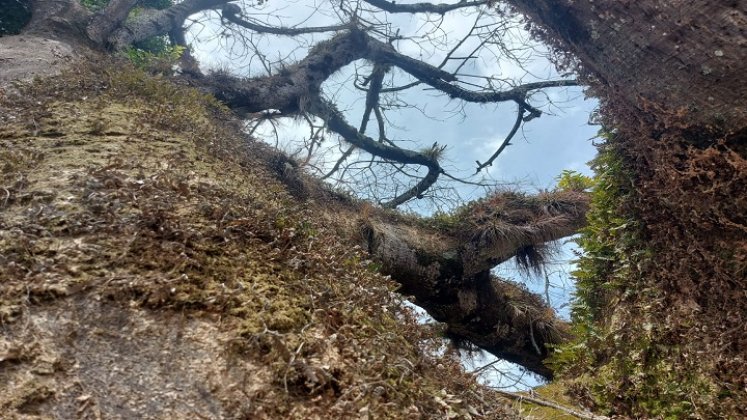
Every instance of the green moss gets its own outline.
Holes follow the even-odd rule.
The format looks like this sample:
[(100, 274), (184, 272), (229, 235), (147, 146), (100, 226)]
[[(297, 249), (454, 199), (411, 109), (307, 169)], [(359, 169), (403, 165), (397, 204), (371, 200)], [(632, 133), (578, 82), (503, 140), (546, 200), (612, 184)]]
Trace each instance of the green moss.
[(571, 170), (563, 170), (560, 176), (557, 177), (557, 189), (561, 190), (580, 191), (585, 191), (593, 187), (595, 182), (593, 178)]
[(665, 292), (645, 274), (646, 267), (656, 263), (654, 252), (647, 247), (645, 235), (631, 204), (636, 198), (633, 173), (627, 168), (613, 133), (605, 133), (598, 157), (592, 163), (597, 177), (592, 192), (592, 206), (587, 216), (588, 224), (582, 231), (578, 242), (583, 249), (575, 273), (577, 289), (571, 312), (575, 340), (556, 349), (551, 363), (570, 386), (571, 393), (599, 411), (645, 418), (684, 418), (697, 411), (703, 415), (714, 402), (714, 386), (705, 367), (686, 357), (687, 350), (668, 344), (668, 321), (663, 317)]

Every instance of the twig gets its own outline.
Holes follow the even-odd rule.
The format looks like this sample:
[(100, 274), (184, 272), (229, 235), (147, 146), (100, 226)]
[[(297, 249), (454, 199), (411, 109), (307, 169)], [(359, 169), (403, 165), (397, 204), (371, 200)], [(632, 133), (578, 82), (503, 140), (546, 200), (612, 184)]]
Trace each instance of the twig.
[(575, 410), (544, 399), (510, 392), (497, 389), (493, 389), (494, 391), (507, 398), (519, 401), (526, 401), (534, 404), (559, 410), (582, 419), (595, 420), (609, 420), (609, 417), (596, 415), (592, 413), (588, 412)]
[(500, 155), (505, 148), (511, 144), (510, 142), (520, 127), (524, 117), (525, 107), (519, 104), (519, 108), (517, 113), (517, 117), (513, 126), (511, 130), (502, 143), (493, 155), (484, 163), (476, 162), (478, 165), (475, 174), (479, 173), (483, 169), (489, 166), (492, 166), (493, 161)]

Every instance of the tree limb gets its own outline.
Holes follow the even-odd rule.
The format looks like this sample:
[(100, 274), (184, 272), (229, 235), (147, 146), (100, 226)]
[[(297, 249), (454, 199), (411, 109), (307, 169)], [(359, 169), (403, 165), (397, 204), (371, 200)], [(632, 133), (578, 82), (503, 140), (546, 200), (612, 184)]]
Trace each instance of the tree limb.
[(108, 40), (114, 50), (121, 50), (132, 44), (154, 36), (167, 34), (177, 28), (181, 27), (187, 17), (198, 12), (211, 9), (216, 9), (222, 7), (232, 0), (185, 0), (166, 9), (145, 15), (139, 17), (112, 32)]
[(551, 377), (553, 372), (543, 363), (549, 352), (546, 346), (565, 342), (571, 336), (566, 323), (556, 318), (552, 310), (542, 298), (516, 284), (492, 276), (489, 270), (515, 255), (522, 248), (569, 236), (585, 223), (585, 211), (588, 207), (588, 197), (581, 192), (555, 192), (530, 196), (514, 193), (501, 193), (471, 204), (465, 211), (457, 225), (447, 228), (437, 225), (430, 231), (420, 225), (416, 228), (402, 222), (368, 220), (362, 228), (369, 252), (382, 262), (382, 270), (399, 283), (403, 294), (414, 296), (415, 302), (437, 320), (448, 324), (447, 336), (462, 341), (466, 340), (502, 359), (517, 363), (542, 376)]
[(514, 124), (512, 128), (504, 140), (498, 148), (494, 153), (487, 161), (483, 163), (477, 162), (478, 166), (475, 173), (476, 174), (486, 167), (491, 166), (493, 162), (502, 152), (510, 143), (510, 142), (520, 127), (523, 120), (524, 112), (523, 106), (519, 105), (519, 108), (517, 112), (517, 117)]
[(138, 0), (111, 0), (107, 6), (95, 14), (92, 18), (86, 29), (86, 33), (90, 39), (98, 44), (104, 44), (110, 34), (116, 30), (127, 17), (132, 8), (134, 7)]
[(433, 13), (442, 15), (448, 12), (462, 8), (480, 6), (490, 3), (486, 0), (474, 1), (461, 0), (457, 3), (451, 4), (416, 3), (412, 4), (399, 4), (393, 1), (381, 0), (364, 0), (365, 2), (382, 10), (392, 13)]
[(425, 166), (429, 168), (440, 168), (438, 162), (433, 158), (427, 155), (417, 152), (387, 145), (377, 142), (369, 137), (362, 134), (352, 126), (347, 123), (341, 113), (330, 102), (317, 98), (311, 101), (311, 105), (308, 111), (327, 122), (328, 128), (343, 137), (345, 140), (359, 148), (373, 155), (381, 158), (398, 162), (405, 164), (415, 164)]
[(241, 9), (238, 5), (230, 4), (223, 8), (223, 18), (230, 22), (242, 27), (256, 32), (277, 35), (293, 36), (312, 33), (331, 32), (354, 28), (354, 23), (319, 27), (308, 27), (304, 28), (288, 27), (275, 27), (262, 25), (245, 20), (240, 17)]
[[(389, 69), (388, 66), (379, 65), (375, 65), (373, 70), (366, 82), (369, 86), (367, 92), (365, 108), (361, 123), (359, 130), (360, 133), (365, 133), (370, 117), (371, 112), (379, 106), (379, 98), (384, 78)], [(335, 173), (355, 149), (355, 146), (350, 146), (337, 161), (331, 170), (321, 178), (326, 179)], [(380, 138), (382, 133), (380, 131)]]
[(420, 180), (415, 186), (386, 203), (382, 204), (385, 208), (394, 208), (414, 198), (422, 198), (422, 194), (430, 188), (437, 180), (442, 171), (440, 167), (432, 166), (434, 167), (428, 167), (428, 172), (425, 177)]
[(496, 392), (507, 398), (521, 402), (524, 401), (537, 405), (552, 408), (563, 412), (584, 420), (608, 420), (610, 417), (596, 415), (592, 413), (569, 408), (548, 400), (534, 396), (511, 392), (504, 391), (499, 389), (491, 388)]
[[(276, 109), (285, 114), (303, 112), (309, 112), (326, 121), (329, 129), (337, 133), (354, 146), (382, 159), (400, 163), (426, 166), (430, 172), (413, 187), (384, 205), (392, 207), (419, 196), (436, 182), (442, 170), (436, 159), (421, 153), (377, 142), (362, 133), (361, 129), (365, 130), (371, 110), (376, 111), (384, 73), (388, 66), (396, 66), (432, 86), (454, 97), (473, 102), (497, 102), (511, 100), (520, 104), (520, 118), (527, 109), (531, 118), (541, 113), (526, 102), (527, 91), (545, 87), (575, 85), (575, 81), (566, 80), (532, 83), (515, 87), (507, 91), (470, 92), (449, 82), (456, 80), (453, 75), (438, 68), (398, 53), (392, 46), (377, 40), (362, 30), (354, 29), (336, 35), (329, 40), (317, 44), (303, 60), (284, 69), (280, 74), (250, 79), (240, 79), (219, 73), (202, 81), (202, 85), (232, 108), (248, 112), (259, 112), (269, 109)], [(372, 74), (367, 95), (366, 111), (360, 130), (350, 126), (333, 104), (321, 99), (321, 84), (343, 67), (359, 59), (368, 59), (374, 61), (379, 69)], [(335, 166), (339, 167), (352, 152), (350, 147)], [(377, 112), (377, 118), (381, 126), (381, 118)], [(513, 133), (519, 128), (515, 125)]]

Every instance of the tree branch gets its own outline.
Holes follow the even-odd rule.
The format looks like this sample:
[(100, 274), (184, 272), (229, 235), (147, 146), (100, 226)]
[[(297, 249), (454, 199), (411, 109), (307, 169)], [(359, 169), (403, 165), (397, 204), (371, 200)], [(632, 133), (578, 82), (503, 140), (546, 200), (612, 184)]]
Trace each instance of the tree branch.
[(428, 167), (428, 172), (425, 177), (418, 182), (415, 186), (388, 202), (383, 204), (384, 207), (389, 208), (394, 208), (414, 198), (422, 198), (422, 194), (430, 188), (437, 180), (442, 171), (440, 167)]
[(497, 196), (477, 204), (473, 213), (480, 216), (470, 220), (469, 238), (460, 247), (459, 251), (463, 264), (464, 275), (469, 276), (488, 270), (513, 257), (519, 249), (539, 245), (575, 234), (586, 224), (586, 214), (589, 204), (588, 196), (584, 193), (569, 191), (539, 194), (534, 200), (518, 199), (507, 199)]
[(368, 38), (362, 31), (353, 30), (341, 33), (326, 41), (321, 42), (312, 48), (303, 60), (284, 69), (276, 75), (242, 79), (220, 72), (194, 82), (215, 96), (233, 109), (239, 109), (243, 112), (250, 113), (261, 112), (270, 109), (276, 109), (285, 114), (290, 114), (305, 111), (305, 107), (312, 98), (318, 97), (322, 83), (344, 66), (367, 56), (368, 46)]
[(592, 413), (569, 408), (554, 402), (534, 396), (510, 392), (494, 388), (491, 388), (496, 392), (507, 398), (519, 401), (519, 402), (526, 401), (530, 403), (555, 409), (584, 420), (609, 420), (609, 417), (596, 415)]
[(308, 111), (327, 122), (328, 128), (338, 134), (350, 143), (363, 150), (373, 155), (381, 158), (398, 162), (404, 164), (415, 164), (425, 166), (429, 168), (440, 168), (439, 164), (434, 158), (418, 152), (391, 146), (378, 142), (362, 134), (352, 126), (347, 123), (341, 113), (330, 102), (317, 98), (311, 102)]
[[(379, 97), (384, 78), (389, 69), (389, 66), (375, 65), (373, 71), (364, 84), (370, 84), (367, 92), (365, 109), (359, 130), (360, 133), (365, 133), (370, 117), (371, 112), (379, 106)], [(353, 152), (356, 146), (350, 146), (337, 161), (330, 171), (321, 178), (326, 179), (338, 171), (340, 167)]]
[(138, 0), (111, 0), (107, 6), (95, 14), (92, 18), (86, 29), (87, 34), (90, 39), (98, 44), (103, 44), (111, 34), (115, 30), (124, 22), (132, 8), (134, 7)]
[(166, 9), (139, 17), (112, 32), (108, 40), (114, 50), (121, 50), (134, 43), (144, 40), (153, 36), (165, 35), (177, 28), (181, 27), (187, 17), (201, 11), (220, 8), (232, 0), (185, 0), (182, 2), (174, 5)]
[(241, 18), (241, 8), (235, 4), (231, 4), (224, 6), (222, 17), (228, 21), (246, 29), (261, 33), (278, 35), (293, 36), (312, 33), (331, 32), (354, 28), (353, 22), (345, 24), (319, 27), (308, 27), (304, 28), (288, 27), (277, 27), (267, 26), (251, 22)]
[(517, 117), (514, 124), (512, 128), (504, 140), (498, 148), (490, 158), (484, 163), (476, 162), (478, 165), (475, 174), (477, 174), (486, 167), (491, 166), (493, 162), (502, 152), (510, 143), (510, 142), (520, 127), (523, 119), (524, 113), (524, 108), (520, 104), (517, 113)]
[[(442, 171), (436, 159), (427, 155), (378, 142), (363, 134), (369, 120), (371, 110), (376, 112), (385, 72), (390, 65), (398, 67), (430, 85), (454, 97), (473, 102), (497, 102), (509, 100), (517, 102), (520, 107), (519, 117), (512, 132), (497, 153), (503, 150), (518, 129), (525, 110), (530, 112), (530, 117), (538, 116), (540, 111), (528, 104), (525, 99), (529, 90), (553, 86), (569, 86), (577, 82), (568, 80), (532, 83), (515, 87), (509, 91), (470, 92), (448, 82), (456, 80), (453, 75), (440, 69), (396, 52), (392, 46), (377, 40), (362, 30), (355, 29), (338, 34), (329, 40), (317, 44), (302, 61), (284, 69), (280, 74), (244, 80), (222, 74), (217, 74), (202, 81), (202, 85), (233, 109), (240, 109), (244, 112), (258, 112), (274, 108), (284, 113), (310, 112), (326, 121), (329, 129), (335, 132), (352, 145), (382, 159), (405, 164), (415, 164), (428, 167), (429, 173), (414, 186), (384, 205), (392, 207), (419, 196), (435, 183)], [(367, 92), (366, 109), (360, 129), (356, 129), (347, 123), (341, 113), (330, 103), (321, 99), (321, 84), (343, 67), (359, 59), (368, 59), (375, 62), (377, 67), (369, 80), (371, 84)], [(352, 152), (350, 147), (326, 177), (330, 176)], [(377, 118), (381, 126), (381, 118), (377, 111)], [(492, 163), (493, 157), (486, 164)]]
[(448, 324), (447, 336), (459, 340), (467, 340), (502, 359), (517, 363), (542, 376), (551, 377), (553, 372), (542, 363), (549, 354), (548, 345), (565, 342), (570, 336), (566, 323), (558, 319), (543, 299), (516, 284), (492, 276), (489, 271), (496, 265), (514, 256), (520, 249), (571, 235), (585, 222), (584, 212), (588, 207), (588, 197), (581, 192), (555, 192), (531, 196), (515, 193), (500, 193), (468, 205), (455, 226), (447, 227), (435, 224), (431, 232), (421, 225), (412, 228), (406, 220), (399, 223), (389, 220), (385, 222), (367, 221), (362, 228), (370, 253), (382, 262), (382, 270), (402, 285), (401, 293), (415, 297), (415, 302), (437, 320)]
[(457, 3), (451, 4), (416, 3), (412, 4), (398, 4), (394, 1), (378, 0), (364, 0), (365, 2), (390, 13), (433, 13), (442, 15), (450, 11), (470, 7), (474, 7), (488, 4), (488, 0), (472, 1), (461, 0)]
[(451, 97), (460, 99), (468, 102), (483, 103), (514, 101), (531, 111), (538, 111), (526, 102), (526, 96), (530, 91), (544, 88), (555, 87), (575, 86), (579, 83), (574, 80), (562, 80), (537, 82), (520, 85), (504, 91), (497, 91), (493, 90), (481, 92), (469, 91), (451, 83), (457, 80), (456, 76), (439, 68), (399, 53), (389, 45), (370, 37), (368, 42), (371, 53), (367, 58), (386, 63), (399, 68), (432, 87), (445, 93)]

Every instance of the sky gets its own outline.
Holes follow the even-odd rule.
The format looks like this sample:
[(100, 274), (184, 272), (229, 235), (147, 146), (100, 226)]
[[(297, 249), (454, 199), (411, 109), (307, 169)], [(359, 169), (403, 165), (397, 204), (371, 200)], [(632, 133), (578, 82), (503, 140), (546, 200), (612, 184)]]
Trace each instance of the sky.
[[(442, 165), (451, 175), (473, 182), (486, 182), (501, 189), (515, 189), (530, 192), (553, 188), (561, 171), (568, 169), (591, 175), (588, 163), (597, 152), (592, 143), (598, 128), (588, 124), (590, 115), (599, 104), (593, 99), (586, 99), (581, 87), (554, 88), (530, 97), (530, 103), (543, 110), (543, 116), (524, 124), (511, 143), (489, 168), (474, 176), (477, 161), (484, 162), (504, 140), (516, 117), (516, 105), (512, 103), (478, 105), (452, 100), (426, 87), (418, 86), (390, 99), (413, 107), (397, 107), (385, 113), (389, 123), (386, 133), (389, 139), (403, 140), (402, 146), (417, 150), (436, 143), (447, 146)], [(472, 83), (484, 81), (481, 77), (528, 82), (561, 78), (549, 61), (544, 47), (532, 41), (516, 20), (492, 29), (501, 31), (506, 50), (485, 49), (461, 68), (459, 79)], [(406, 38), (394, 44), (398, 51), (435, 65), (443, 60), (451, 46), (456, 45), (477, 21), (481, 26), (495, 21), (489, 16), (454, 11), (439, 19), (430, 15), (386, 14), (382, 13), (365, 17), (387, 23), (388, 28)], [(188, 34), (198, 59), (205, 68), (226, 68), (235, 74), (251, 77), (266, 74), (266, 70), (258, 56), (240, 48), (244, 43), (235, 36), (222, 37), (214, 14), (211, 19), (198, 18)], [(345, 20), (331, 5), (335, 3), (318, 0), (281, 1), (269, 0), (260, 5), (243, 7), (248, 17), (268, 25), (299, 26), (318, 26), (335, 24)], [(358, 125), (364, 108), (365, 94), (353, 88), (351, 82), (357, 69), (371, 69), (367, 63), (356, 63), (343, 69), (323, 85), (324, 95), (335, 100), (352, 125)], [(268, 61), (291, 63), (304, 57), (310, 46), (332, 35), (315, 34), (296, 38), (249, 34), (249, 42), (254, 43)], [(554, 262), (545, 269), (551, 285), (548, 291), (551, 302), (561, 316), (568, 317), (568, 304), (573, 288), (568, 272), (572, 271), (573, 246), (566, 243)], [(254, 134), (292, 154), (301, 150), (298, 142), (310, 138), (310, 129), (305, 120), (297, 118), (282, 118), (254, 129)], [(406, 205), (404, 209), (429, 215), (437, 210), (447, 210), (463, 202), (485, 196), (485, 188), (452, 182), (453, 191), (440, 201), (417, 200)], [(499, 362), (498, 369), (485, 369), (481, 379), (491, 385), (519, 389), (536, 385), (537, 381)], [(326, 172), (342, 153), (336, 140), (326, 139), (318, 155), (311, 158), (309, 171)], [(525, 282), (530, 290), (545, 295), (545, 279), (523, 278), (509, 261), (495, 269), (497, 275)], [(494, 358), (479, 355), (465, 359), (465, 366), (472, 370), (494, 362)], [(412, 81), (406, 75), (396, 71), (384, 81), (399, 85)], [(470, 39), (462, 44), (460, 51), (467, 55), (480, 44), (478, 39)], [(360, 184), (350, 182), (341, 184), (365, 196), (365, 191)], [(379, 137), (372, 120), (366, 133), (373, 138)], [(519, 56), (522, 66), (505, 57), (511, 54)], [(416, 37), (425, 32), (432, 34), (429, 39)], [(457, 64), (450, 62), (444, 69), (450, 70)]]

